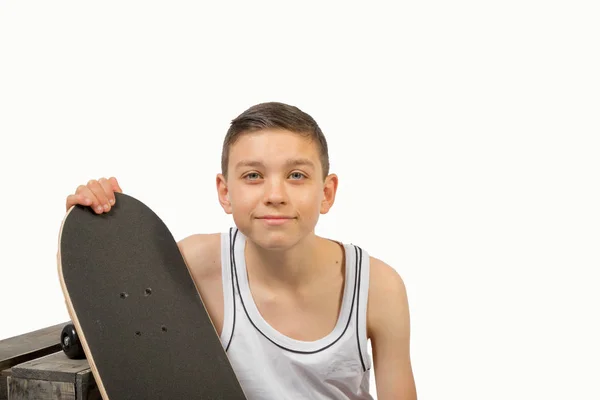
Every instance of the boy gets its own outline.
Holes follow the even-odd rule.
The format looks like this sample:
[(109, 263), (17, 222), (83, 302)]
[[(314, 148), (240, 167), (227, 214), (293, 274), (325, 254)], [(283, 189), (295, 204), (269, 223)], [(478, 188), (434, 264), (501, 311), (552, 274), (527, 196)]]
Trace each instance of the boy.
[[(199, 291), (248, 399), (373, 399), (369, 393), (369, 372), (374, 365), (378, 400), (416, 400), (416, 392), (410, 357), (410, 328), (408, 303), (404, 283), (396, 271), (358, 246), (341, 243), (317, 236), (314, 230), (320, 214), (328, 213), (334, 202), (338, 183), (337, 175), (329, 173), (328, 148), (324, 135), (312, 117), (295, 107), (280, 103), (263, 103), (251, 107), (232, 121), (223, 144), (221, 170), (216, 181), (219, 202), (225, 212), (232, 215), (236, 226), (223, 233), (192, 235), (180, 241), (179, 246), (197, 284)], [(75, 193), (67, 197), (66, 208), (79, 204), (92, 207), (98, 213), (108, 212), (115, 201), (114, 192), (123, 192), (115, 178), (103, 178), (78, 187)], [(373, 351), (373, 365), (367, 351), (367, 340), (371, 340)]]

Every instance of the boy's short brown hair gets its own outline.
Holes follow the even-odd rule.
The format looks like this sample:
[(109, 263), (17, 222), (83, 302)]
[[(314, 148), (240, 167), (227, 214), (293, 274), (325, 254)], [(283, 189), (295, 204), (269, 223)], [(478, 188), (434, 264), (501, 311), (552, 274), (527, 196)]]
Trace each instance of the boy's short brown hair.
[(240, 136), (245, 133), (254, 132), (264, 129), (283, 129), (308, 137), (316, 142), (319, 150), (323, 173), (323, 180), (329, 173), (329, 159), (327, 142), (320, 128), (317, 123), (311, 116), (294, 106), (278, 102), (267, 102), (254, 105), (232, 120), (223, 143), (221, 162), (222, 173), (227, 179), (229, 155), (230, 148)]

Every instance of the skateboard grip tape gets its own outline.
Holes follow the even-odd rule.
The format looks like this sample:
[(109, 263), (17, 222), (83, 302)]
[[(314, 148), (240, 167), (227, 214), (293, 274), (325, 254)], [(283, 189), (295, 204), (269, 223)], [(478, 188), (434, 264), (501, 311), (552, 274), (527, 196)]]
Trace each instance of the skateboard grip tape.
[(245, 399), (241, 389), (175, 240), (163, 221), (150, 209), (131, 196), (117, 193), (117, 201), (109, 213), (96, 214), (89, 207), (75, 206), (64, 220), (61, 232), (60, 253), (61, 272), (65, 287), (102, 382), (108, 393), (114, 393), (117, 398), (178, 398), (182, 399), (207, 398)]

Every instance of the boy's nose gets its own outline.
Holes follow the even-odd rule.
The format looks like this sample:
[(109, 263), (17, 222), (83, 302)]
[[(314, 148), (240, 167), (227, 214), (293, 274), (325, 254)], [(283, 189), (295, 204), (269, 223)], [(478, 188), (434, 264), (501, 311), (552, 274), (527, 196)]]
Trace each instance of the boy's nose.
[(268, 182), (265, 186), (265, 194), (264, 199), (265, 203), (277, 204), (281, 204), (287, 202), (287, 195), (285, 190), (284, 183), (280, 180), (274, 180)]

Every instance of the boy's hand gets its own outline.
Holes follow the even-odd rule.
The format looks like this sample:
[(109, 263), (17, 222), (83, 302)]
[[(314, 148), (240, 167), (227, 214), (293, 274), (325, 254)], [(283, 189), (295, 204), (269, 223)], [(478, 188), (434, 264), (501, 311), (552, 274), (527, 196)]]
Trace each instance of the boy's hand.
[(108, 179), (102, 178), (95, 180), (91, 180), (85, 185), (80, 185), (74, 194), (69, 195), (66, 200), (66, 208), (67, 212), (72, 206), (78, 204), (92, 207), (97, 214), (110, 211), (111, 207), (115, 204), (115, 198), (114, 193), (116, 192), (123, 193), (116, 178), (112, 177)]

